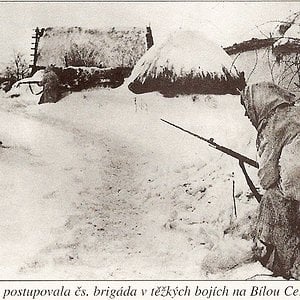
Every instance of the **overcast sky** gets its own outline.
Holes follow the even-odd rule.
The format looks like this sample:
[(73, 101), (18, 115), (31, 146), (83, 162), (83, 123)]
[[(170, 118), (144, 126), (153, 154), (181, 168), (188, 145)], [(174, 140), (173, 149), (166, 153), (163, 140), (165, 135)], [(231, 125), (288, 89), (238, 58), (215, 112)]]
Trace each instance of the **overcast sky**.
[[(206, 35), (219, 44), (224, 46), (254, 37), (262, 36), (256, 26), (270, 20), (274, 21), (284, 19), (293, 12), (300, 11), (300, 2), (267, 2), (263, 3), (255, 2), (173, 2), (105, 2), (99, 3), (68, 2), (54, 3), (23, 2), (5, 3), (1, 2), (0, 7), (0, 21), (1, 41), (0, 62), (6, 62), (15, 50), (29, 54), (32, 30), (36, 27), (61, 26), (80, 26), (90, 28), (104, 27), (145, 26), (150, 23), (152, 28), (155, 42), (159, 42), (170, 32), (180, 28), (204, 31)], [(263, 32), (268, 33), (276, 24), (270, 23), (259, 27)]]

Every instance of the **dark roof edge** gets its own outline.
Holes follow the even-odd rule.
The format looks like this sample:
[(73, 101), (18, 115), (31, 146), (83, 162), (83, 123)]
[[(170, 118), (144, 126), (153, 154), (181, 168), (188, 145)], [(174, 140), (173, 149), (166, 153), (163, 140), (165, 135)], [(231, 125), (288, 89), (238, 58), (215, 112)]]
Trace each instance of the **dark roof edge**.
[(253, 38), (250, 40), (244, 41), (240, 43), (236, 43), (231, 46), (223, 48), (227, 53), (229, 55), (235, 54), (243, 52), (251, 51), (256, 50), (263, 48), (272, 46), (278, 39), (279, 38), (273, 38), (261, 39)]

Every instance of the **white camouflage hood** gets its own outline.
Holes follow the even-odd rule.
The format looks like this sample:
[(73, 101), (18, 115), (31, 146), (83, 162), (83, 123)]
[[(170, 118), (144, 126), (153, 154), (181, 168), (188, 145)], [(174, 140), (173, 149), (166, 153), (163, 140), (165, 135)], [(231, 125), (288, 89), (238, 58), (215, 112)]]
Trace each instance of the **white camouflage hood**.
[(287, 91), (272, 83), (268, 82), (263, 82), (247, 86), (241, 96), (241, 101), (244, 106), (246, 110), (246, 113), (255, 128), (259, 129), (262, 121), (269, 116), (271, 112), (275, 110), (278, 106), (282, 104), (286, 104), (293, 105), (295, 102), (295, 95)]

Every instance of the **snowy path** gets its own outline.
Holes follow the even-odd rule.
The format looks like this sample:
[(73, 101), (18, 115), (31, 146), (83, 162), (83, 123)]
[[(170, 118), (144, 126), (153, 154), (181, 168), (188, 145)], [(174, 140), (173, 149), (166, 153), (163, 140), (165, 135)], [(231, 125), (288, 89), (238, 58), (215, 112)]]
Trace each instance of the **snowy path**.
[[(144, 197), (139, 189), (136, 172), (143, 173), (143, 168), (147, 168), (147, 163), (139, 161), (137, 153), (131, 152), (133, 148), (124, 141), (107, 134), (96, 134), (62, 120), (50, 118), (41, 120), (22, 114), (16, 114), (0, 111), (1, 125), (0, 135), (11, 148), (2, 150), (1, 159), (2, 183), (4, 204), (2, 205), (1, 228), (2, 240), (6, 241), (1, 249), (3, 259), (0, 263), (7, 266), (7, 270), (12, 271), (11, 267), (15, 266), (12, 273), (22, 271), (18, 276), (22, 278), (27, 276), (40, 278), (44, 276), (52, 278), (62, 277), (75, 278), (139, 278), (140, 275), (157, 276), (166, 263), (168, 251), (161, 252), (161, 240), (155, 235), (155, 231), (161, 230), (161, 223), (155, 223), (155, 211), (152, 212), (151, 225), (154, 231), (145, 228), (149, 221), (143, 208)], [(158, 249), (154, 249), (157, 242)]]
[[(58, 126), (51, 126), (35, 120), (30, 120), (21, 116), (1, 111), (1, 136), (11, 148), (7, 149), (1, 149), (2, 195), (3, 199), (1, 213), (1, 239), (5, 241), (1, 249), (1, 263), (12, 266), (20, 267), (19, 263), (36, 254), (36, 259), (22, 269), (39, 267), (50, 257), (48, 264), (55, 263), (59, 265), (79, 259), (79, 252), (85, 252), (80, 256), (81, 262), (93, 265), (95, 256), (102, 257), (101, 264), (106, 260), (99, 251), (105, 251), (109, 254), (111, 249), (118, 249), (124, 257), (123, 240), (129, 235), (138, 237), (138, 231), (135, 218), (138, 208), (133, 206), (128, 196), (132, 191), (126, 186), (128, 181), (134, 174), (130, 166), (122, 156), (127, 155), (124, 148), (120, 150), (112, 145), (108, 147), (105, 141), (99, 137), (85, 136), (77, 129), (73, 128), (70, 133), (65, 123), (63, 129)], [(41, 248), (43, 253), (41, 258)]]

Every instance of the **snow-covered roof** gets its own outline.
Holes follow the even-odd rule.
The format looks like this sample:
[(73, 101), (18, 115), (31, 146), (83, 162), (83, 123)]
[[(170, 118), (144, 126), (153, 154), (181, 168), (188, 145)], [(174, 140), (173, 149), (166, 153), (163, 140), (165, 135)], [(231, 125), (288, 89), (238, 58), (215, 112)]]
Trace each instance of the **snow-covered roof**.
[(279, 39), (273, 45), (276, 53), (286, 54), (294, 52), (298, 52), (300, 49), (300, 12), (296, 12), (290, 16), (276, 27), (274, 32), (273, 35)]
[(275, 42), (273, 46), (275, 53), (282, 54), (288, 54), (293, 53), (300, 52), (300, 39), (294, 38), (282, 37)]
[[(157, 87), (158, 82), (166, 81), (175, 84), (181, 81), (181, 88), (184, 85), (188, 85), (190, 81), (182, 82), (184, 78), (194, 79), (200, 81), (205, 79), (211, 82), (214, 80), (217, 82), (232, 80), (241, 80), (240, 73), (236, 70), (230, 57), (222, 48), (197, 31), (186, 31), (180, 30), (170, 35), (161, 45), (154, 45), (139, 61), (136, 65), (129, 79), (129, 88), (135, 92), (134, 83), (138, 83), (141, 85), (150, 85), (149, 80)], [(212, 89), (211, 93), (214, 93), (212, 84)], [(226, 94), (228, 91), (224, 91)]]
[(120, 67), (133, 67), (137, 60), (139, 60), (146, 51), (146, 28), (135, 27), (127, 28), (104, 28), (92, 29), (77, 27), (49, 27), (44, 30), (43, 36), (40, 38), (37, 65), (40, 66), (46, 66), (52, 64), (62, 67), (67, 65), (72, 66)]

